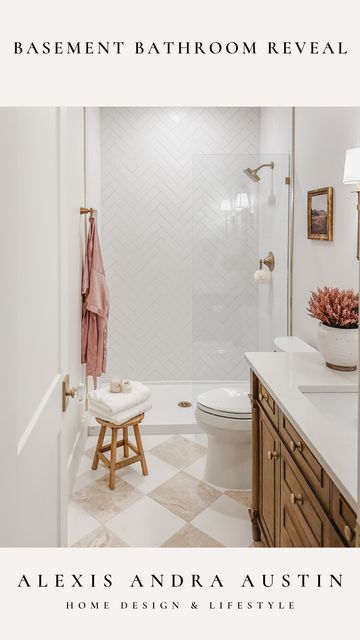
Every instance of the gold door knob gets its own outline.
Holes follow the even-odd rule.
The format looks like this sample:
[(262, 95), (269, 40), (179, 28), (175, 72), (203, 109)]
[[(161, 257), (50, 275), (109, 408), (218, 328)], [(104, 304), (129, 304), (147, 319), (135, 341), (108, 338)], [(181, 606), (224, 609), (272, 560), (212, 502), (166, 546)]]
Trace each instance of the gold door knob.
[(354, 534), (351, 528), (347, 525), (345, 525), (344, 528), (344, 536), (347, 542), (351, 543), (353, 539), (354, 535)]
[(290, 496), (291, 502), (293, 505), (298, 504), (303, 504), (304, 500), (300, 493), (297, 497), (294, 493), (291, 493)]
[(274, 459), (275, 460), (277, 460), (279, 457), (279, 453), (275, 451), (273, 452), (269, 450), (267, 453), (268, 458), (270, 461)]
[(290, 449), (293, 453), (297, 451), (302, 452), (303, 446), (302, 448), (302, 444), (299, 440), (298, 444), (291, 440), (289, 444), (290, 448)]

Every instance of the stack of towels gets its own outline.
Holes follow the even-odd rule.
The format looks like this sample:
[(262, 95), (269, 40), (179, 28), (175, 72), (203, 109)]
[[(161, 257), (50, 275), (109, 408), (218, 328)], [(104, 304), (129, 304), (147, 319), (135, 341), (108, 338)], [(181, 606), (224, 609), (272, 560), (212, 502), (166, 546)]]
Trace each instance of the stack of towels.
[(139, 382), (131, 381), (131, 392), (125, 393), (114, 393), (110, 392), (110, 385), (106, 384), (100, 389), (94, 390), (88, 393), (88, 407), (89, 413), (97, 417), (114, 424), (121, 424), (134, 417), (151, 409), (151, 394), (149, 388)]

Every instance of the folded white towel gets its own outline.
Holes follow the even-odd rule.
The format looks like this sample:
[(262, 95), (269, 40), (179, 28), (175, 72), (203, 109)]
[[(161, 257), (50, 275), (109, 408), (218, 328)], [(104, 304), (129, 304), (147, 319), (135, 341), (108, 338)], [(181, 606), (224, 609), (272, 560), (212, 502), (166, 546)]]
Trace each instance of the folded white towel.
[(124, 411), (142, 403), (149, 399), (151, 395), (149, 388), (139, 382), (131, 381), (132, 392), (126, 394), (120, 393), (111, 393), (109, 384), (104, 385), (101, 389), (91, 391), (88, 395), (89, 401), (95, 401), (98, 407), (103, 409), (108, 415), (114, 415)]
[(121, 424), (151, 409), (152, 405), (150, 400), (145, 401), (145, 402), (118, 413), (116, 414), (110, 414), (104, 410), (100, 405), (100, 407), (93, 401), (89, 397), (88, 409), (90, 414), (96, 417), (115, 424)]

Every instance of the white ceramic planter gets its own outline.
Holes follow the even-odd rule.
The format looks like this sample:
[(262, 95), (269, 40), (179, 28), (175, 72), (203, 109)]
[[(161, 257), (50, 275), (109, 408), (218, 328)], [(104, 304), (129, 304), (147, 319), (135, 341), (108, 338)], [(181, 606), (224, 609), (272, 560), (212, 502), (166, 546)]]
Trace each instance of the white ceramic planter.
[(358, 361), (358, 328), (348, 329), (337, 328), (326, 326), (320, 322), (318, 330), (318, 344), (319, 350), (325, 361), (327, 366), (336, 370), (351, 371), (356, 369)]

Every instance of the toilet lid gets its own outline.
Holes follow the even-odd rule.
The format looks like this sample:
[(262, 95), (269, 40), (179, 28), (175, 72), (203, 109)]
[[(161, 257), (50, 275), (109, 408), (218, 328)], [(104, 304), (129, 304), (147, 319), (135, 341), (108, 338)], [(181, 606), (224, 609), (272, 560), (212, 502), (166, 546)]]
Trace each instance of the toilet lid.
[(241, 384), (237, 385), (230, 385), (204, 392), (198, 396), (197, 400), (198, 408), (208, 410), (216, 415), (225, 415), (240, 419), (249, 419), (251, 416), (251, 405), (248, 395), (250, 387), (246, 384)]

